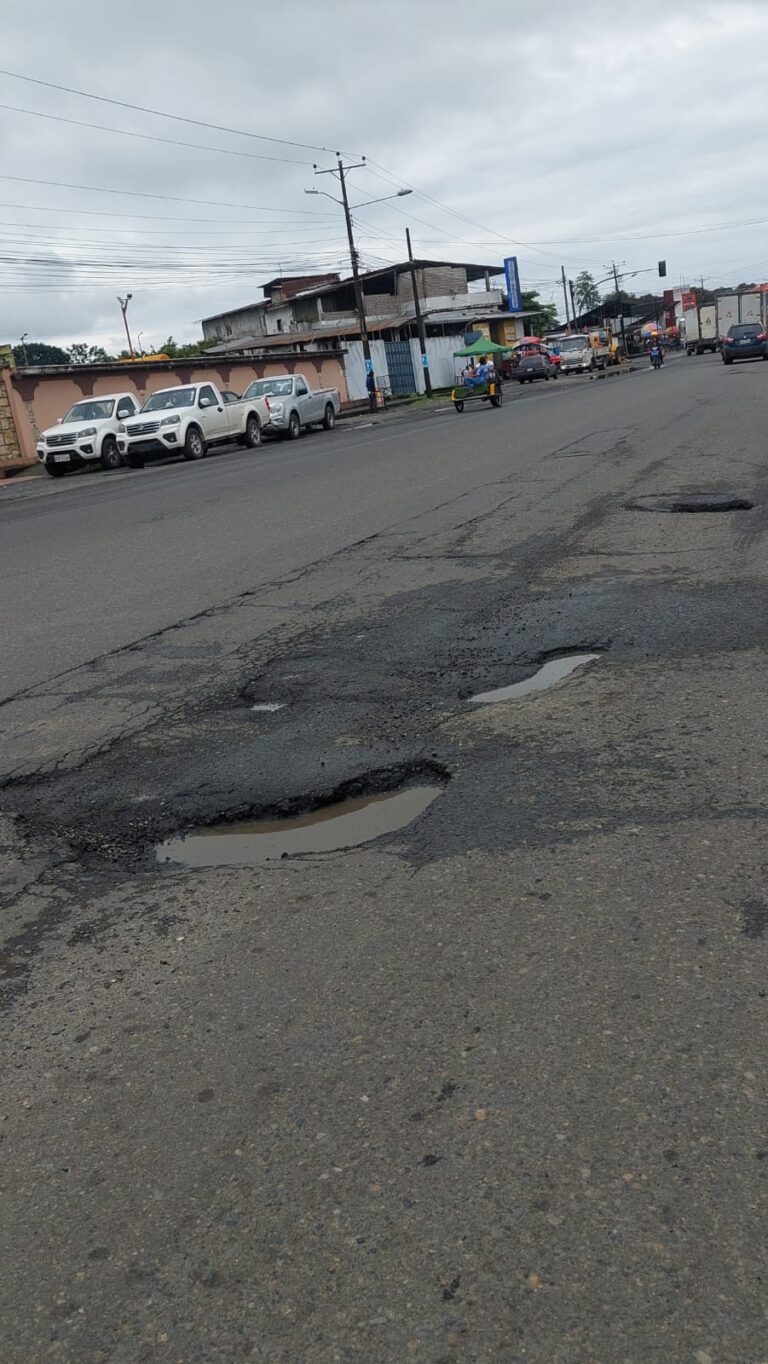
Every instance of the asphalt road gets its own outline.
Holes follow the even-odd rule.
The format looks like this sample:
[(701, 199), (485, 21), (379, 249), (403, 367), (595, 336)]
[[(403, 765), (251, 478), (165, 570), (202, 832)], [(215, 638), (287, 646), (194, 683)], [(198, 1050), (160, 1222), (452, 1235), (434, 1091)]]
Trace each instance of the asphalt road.
[[(303, 568), (352, 544), (449, 503), (479, 504), (484, 486), (508, 475), (512, 463), (522, 471), (551, 450), (593, 427), (598, 387), (600, 421), (624, 423), (627, 412), (644, 411), (646, 374), (603, 382), (538, 386), (497, 413), (484, 406), (460, 417), (449, 407), (428, 418), (397, 417), (374, 427), (342, 422), (333, 433), (308, 433), (298, 443), (268, 442), (258, 451), (228, 450), (198, 464), (170, 463), (110, 476), (96, 471), (57, 482), (4, 486), (0, 495), (0, 628), (4, 645), (0, 659), (0, 699), (253, 588)], [(686, 373), (661, 396), (661, 419), (674, 420), (683, 378), (697, 380)], [(707, 387), (700, 382), (683, 386), (684, 402)], [(640, 391), (625, 392), (626, 384), (640, 385)]]
[[(535, 391), (495, 412), (436, 413), (185, 466), (15, 490), (0, 497), (4, 695), (0, 711), (0, 996), (4, 1011), (0, 1355), (9, 1364), (243, 1364), (401, 1364), (764, 1364), (768, 890), (766, 886), (768, 486), (764, 437), (768, 365), (730, 367), (704, 356), (651, 372)], [(357, 847), (245, 865), (191, 868), (156, 861), (158, 842), (219, 819), (306, 816), (330, 800), (430, 785), (436, 798), (400, 829)], [(552, 689), (479, 707), (471, 696), (531, 677), (548, 660), (570, 651), (598, 656)], [(730, 492), (754, 504), (750, 510), (688, 515), (646, 509), (655, 495)]]

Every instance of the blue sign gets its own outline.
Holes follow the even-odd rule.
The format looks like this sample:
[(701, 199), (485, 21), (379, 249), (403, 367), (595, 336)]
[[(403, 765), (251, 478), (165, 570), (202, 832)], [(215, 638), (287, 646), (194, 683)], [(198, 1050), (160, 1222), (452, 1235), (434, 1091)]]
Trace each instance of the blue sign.
[(504, 267), (508, 299), (508, 310), (513, 313), (523, 311), (517, 257), (510, 257), (504, 259)]
[(372, 359), (367, 359), (365, 362), (366, 374), (372, 374), (374, 369)]
[(426, 352), (422, 354), (422, 365), (425, 369), (429, 367), (429, 360)]

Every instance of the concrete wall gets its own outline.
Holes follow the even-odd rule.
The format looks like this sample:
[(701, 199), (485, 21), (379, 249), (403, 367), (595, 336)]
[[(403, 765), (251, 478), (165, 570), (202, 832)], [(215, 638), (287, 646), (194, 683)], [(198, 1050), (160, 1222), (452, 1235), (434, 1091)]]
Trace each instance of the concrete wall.
[[(72, 404), (86, 397), (122, 392), (134, 392), (142, 402), (153, 392), (178, 385), (208, 381), (241, 394), (254, 379), (295, 372), (303, 374), (311, 387), (336, 387), (344, 404), (349, 401), (344, 367), (340, 354), (294, 354), (263, 359), (239, 360), (222, 358), (217, 362), (203, 360), (87, 366), (73, 366), (66, 370), (39, 370), (1, 371), (10, 377), (6, 385), (22, 458), (30, 462), (36, 460), (35, 444), (39, 433), (54, 424)], [(0, 411), (0, 433), (2, 429), (2, 415)]]

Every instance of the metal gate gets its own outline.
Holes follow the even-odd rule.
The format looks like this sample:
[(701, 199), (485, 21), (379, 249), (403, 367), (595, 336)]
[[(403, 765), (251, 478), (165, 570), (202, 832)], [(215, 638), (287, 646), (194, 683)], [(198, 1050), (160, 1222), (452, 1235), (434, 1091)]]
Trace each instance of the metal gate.
[(389, 385), (394, 396), (406, 396), (416, 392), (416, 386), (413, 368), (410, 341), (401, 341), (385, 340), (385, 351), (389, 380)]

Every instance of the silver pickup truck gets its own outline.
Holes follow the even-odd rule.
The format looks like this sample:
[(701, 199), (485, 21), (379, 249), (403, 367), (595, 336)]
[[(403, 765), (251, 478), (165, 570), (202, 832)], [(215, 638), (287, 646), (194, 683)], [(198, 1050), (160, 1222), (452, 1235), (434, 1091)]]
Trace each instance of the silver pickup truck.
[(313, 425), (321, 425), (327, 430), (332, 429), (340, 409), (340, 397), (337, 389), (312, 390), (302, 374), (278, 376), (257, 380), (250, 385), (244, 395), (244, 400), (263, 399), (266, 403), (269, 415), (263, 429), (265, 434), (282, 434), (291, 439), (297, 439), (303, 428)]

